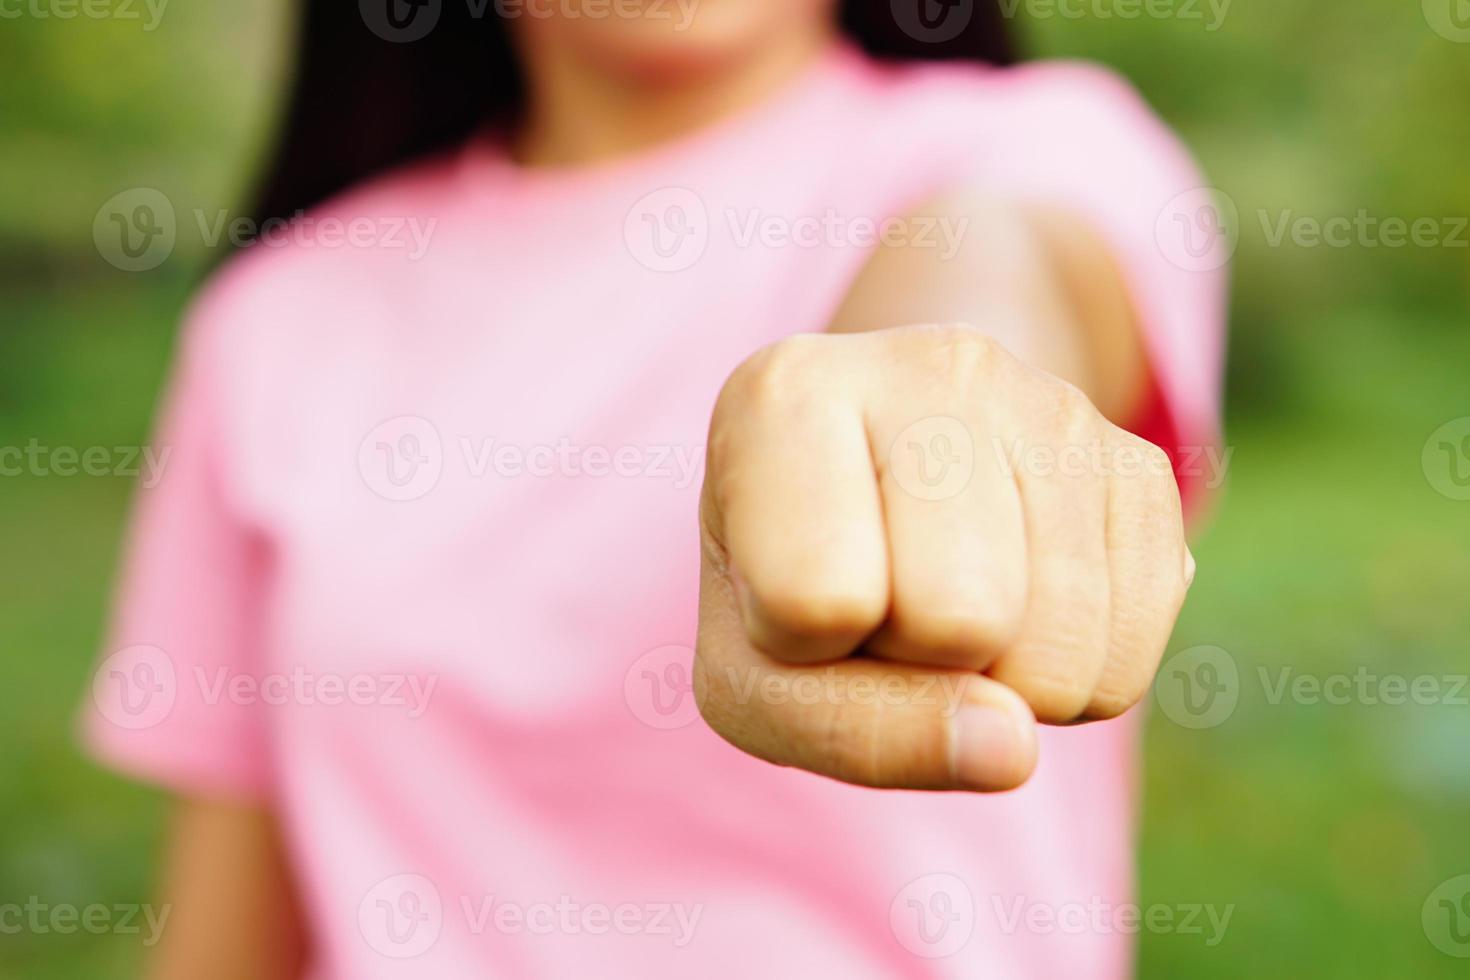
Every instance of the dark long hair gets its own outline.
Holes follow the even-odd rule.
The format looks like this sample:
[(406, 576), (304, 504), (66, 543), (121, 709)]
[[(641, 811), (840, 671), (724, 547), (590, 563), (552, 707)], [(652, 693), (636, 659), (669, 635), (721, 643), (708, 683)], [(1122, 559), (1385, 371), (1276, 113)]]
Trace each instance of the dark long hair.
[[(487, 0), (298, 0), (300, 15), (294, 87), (255, 211), (257, 221), (288, 217), (369, 176), (407, 160), (464, 141), (480, 124), (514, 115), (523, 98), (523, 82), (501, 13)], [(844, 32), (871, 55), (883, 59), (947, 60), (968, 59), (1007, 65), (1013, 56), (1005, 23), (994, 0), (841, 0), (840, 19)], [(934, 4), (964, 25), (959, 32), (929, 30)]]

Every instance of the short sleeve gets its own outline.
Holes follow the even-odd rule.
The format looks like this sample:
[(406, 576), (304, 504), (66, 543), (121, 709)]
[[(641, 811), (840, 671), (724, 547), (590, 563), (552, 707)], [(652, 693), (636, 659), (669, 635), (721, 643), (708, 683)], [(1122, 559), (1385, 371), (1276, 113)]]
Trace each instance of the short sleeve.
[(156, 462), (141, 469), (109, 634), (81, 713), (82, 740), (94, 756), (125, 773), (182, 792), (258, 799), (268, 792), (268, 768), (258, 703), (240, 695), (240, 679), (255, 673), (266, 553), (261, 540), (233, 505), (227, 466), (229, 442), (219, 405), (222, 381), (212, 351), (210, 314), (198, 304), (188, 322), (149, 450)]
[(1108, 242), (1114, 258), (1119, 262), (1137, 314), (1150, 367), (1150, 402), (1136, 430), (1171, 454), (1188, 510), (1195, 512), (1222, 475), (1220, 444), (1221, 381), (1227, 306), (1226, 266), (1232, 242), (1208, 183), (1182, 143), (1126, 81), (1104, 68), (1080, 62), (1044, 62), (998, 73), (988, 116), (999, 124), (987, 130), (977, 154), (984, 162), (984, 180), (1002, 192), (1072, 210)]

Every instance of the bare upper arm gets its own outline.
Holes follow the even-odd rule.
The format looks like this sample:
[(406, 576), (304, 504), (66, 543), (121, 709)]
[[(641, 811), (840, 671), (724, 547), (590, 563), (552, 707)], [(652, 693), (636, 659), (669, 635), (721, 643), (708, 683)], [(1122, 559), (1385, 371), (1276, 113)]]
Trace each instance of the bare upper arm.
[(860, 331), (920, 322), (967, 322), (993, 335), (1017, 356), (1081, 387), (1105, 415), (1122, 425), (1139, 405), (1146, 381), (1146, 362), (1123, 277), (1101, 237), (1082, 221), (1065, 212), (1001, 202), (973, 192), (961, 191), (937, 196), (906, 216), (901, 226), (906, 232), (878, 249), (859, 276), (828, 328), (835, 331)]

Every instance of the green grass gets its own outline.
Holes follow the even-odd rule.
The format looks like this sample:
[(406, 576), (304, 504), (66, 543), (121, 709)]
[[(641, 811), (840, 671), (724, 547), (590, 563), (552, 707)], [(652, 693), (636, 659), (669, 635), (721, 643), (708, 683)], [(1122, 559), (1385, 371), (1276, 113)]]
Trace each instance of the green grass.
[[(97, 648), (131, 487), (125, 477), (0, 477), (0, 537), (7, 560), (0, 562), (0, 615), (7, 693), (0, 717), (0, 740), (11, 749), (0, 772), (0, 822), (7, 843), (0, 851), (0, 897), (23, 904), (33, 894), (52, 904), (135, 903), (147, 900), (162, 803), (157, 795), (94, 769), (75, 750), (72, 726)], [(119, 279), (112, 286), (55, 299), (22, 296), (12, 301), (9, 327), (0, 337), (0, 385), (8, 400), (0, 420), (0, 444), (24, 446), (31, 437), (46, 446), (138, 445), (145, 440), (155, 391), (163, 371), (184, 283), (149, 285)], [(19, 977), (78, 978), (126, 976), (138, 942), (127, 937), (26, 932), (0, 940), (0, 974)]]
[(1301, 412), (1232, 424), (1228, 441), (1237, 448), (1223, 506), (1196, 546), (1201, 570), (1171, 651), (1196, 644), (1221, 645), (1238, 661), (1241, 674), (1240, 702), (1230, 719), (1215, 729), (1188, 730), (1155, 712), (1149, 734), (1142, 860), (1144, 901), (1236, 903), (1226, 940), (1214, 949), (1183, 935), (1146, 936), (1141, 946), (1144, 977), (1463, 977), (1466, 964), (1436, 951), (1421, 931), (1420, 906), (1439, 882), (1470, 870), (1465, 818), (1470, 802), (1470, 707), (1272, 702), (1258, 672), (1267, 670), (1273, 685), (1282, 667), (1323, 678), (1364, 668), (1376, 675), (1463, 675), (1470, 608), (1464, 599), (1470, 564), (1470, 506), (1435, 493), (1421, 469), (1420, 449), (1440, 423), (1470, 412), (1462, 379), (1470, 354), (1470, 336), (1383, 310), (1359, 311), (1303, 333), (1288, 354)]

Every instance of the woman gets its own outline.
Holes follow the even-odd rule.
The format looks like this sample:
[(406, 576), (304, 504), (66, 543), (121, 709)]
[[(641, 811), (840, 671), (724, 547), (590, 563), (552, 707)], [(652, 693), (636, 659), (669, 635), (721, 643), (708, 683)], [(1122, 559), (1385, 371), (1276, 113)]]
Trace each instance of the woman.
[(1042, 930), (1033, 910), (1129, 902), (1133, 724), (1119, 716), (1146, 693), (1191, 576), (1174, 473), (1155, 447), (1206, 446), (1215, 434), (1222, 286), (1217, 263), (1170, 245), (1174, 216), (1201, 184), (1186, 154), (1123, 82), (1080, 63), (999, 68), (1007, 49), (996, 10), (827, 0), (701, 0), (697, 3), (545, 3), (308, 5), (296, 96), (259, 216), (332, 220), (360, 234), (248, 248), (217, 273), (192, 310), (158, 438), (173, 451), (165, 477), (141, 498), (114, 631), (86, 729), (102, 758), (180, 793), (164, 887), (172, 918), (148, 968), (151, 978), (1122, 976), (1130, 967), (1127, 924)]

